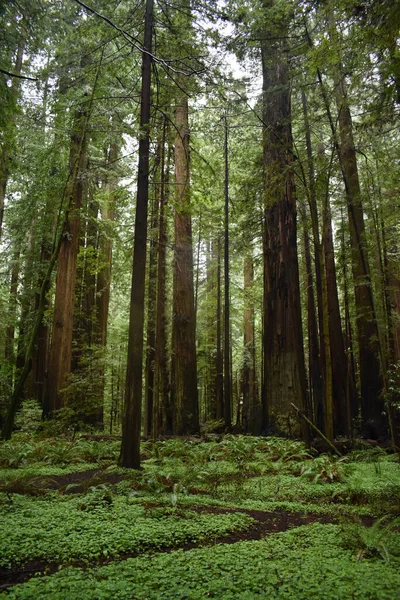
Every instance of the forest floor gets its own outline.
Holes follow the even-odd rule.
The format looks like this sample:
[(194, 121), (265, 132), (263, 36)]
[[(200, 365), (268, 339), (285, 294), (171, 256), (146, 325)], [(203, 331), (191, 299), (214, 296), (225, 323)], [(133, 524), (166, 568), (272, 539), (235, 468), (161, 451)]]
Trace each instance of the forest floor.
[(398, 457), (379, 448), (355, 450), (344, 458), (326, 454), (315, 456), (299, 442), (270, 437), (228, 436), (218, 440), (176, 439), (142, 443), (143, 470), (139, 472), (116, 467), (119, 439), (38, 439), (20, 434), (0, 446), (0, 516), (4, 528), (0, 542), (0, 598), (100, 599), (207, 598), (348, 598), (395, 599), (400, 588), (400, 466)]

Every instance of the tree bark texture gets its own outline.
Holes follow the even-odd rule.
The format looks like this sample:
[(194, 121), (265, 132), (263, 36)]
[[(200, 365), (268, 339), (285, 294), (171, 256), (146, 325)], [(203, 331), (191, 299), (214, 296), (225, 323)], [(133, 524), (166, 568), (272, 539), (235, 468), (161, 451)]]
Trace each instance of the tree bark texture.
[(154, 184), (153, 204), (151, 213), (150, 236), (150, 246), (148, 270), (147, 297), (147, 323), (146, 346), (145, 383), (144, 414), (144, 436), (151, 437), (152, 429), (154, 394), (154, 377), (155, 371), (156, 317), (157, 287), (158, 236), (159, 232), (159, 209), (162, 181), (162, 177), (160, 173), (161, 157), (165, 140), (161, 137), (158, 142), (155, 160), (155, 176), (159, 181)]
[(195, 328), (194, 286), (193, 275), (193, 255), (190, 195), (188, 100), (187, 96), (181, 96), (178, 100), (176, 105), (175, 168), (175, 235), (174, 258), (173, 295), (173, 326), (172, 341), (173, 363), (172, 381), (173, 391), (174, 433), (178, 435), (198, 434), (199, 425)]
[(265, 396), (268, 409), (268, 427), (274, 431), (300, 435), (300, 426), (291, 409), (291, 402), (300, 404), (301, 409), (305, 407), (306, 383), (301, 316), (298, 262), (296, 240), (296, 205), (294, 175), (292, 165), (291, 109), (287, 62), (283, 50), (278, 44), (262, 48), (263, 70), (263, 90), (264, 152), (265, 192), (264, 271), (264, 330), (263, 335)]
[(71, 367), (74, 302), (77, 258), (79, 246), (80, 216), (83, 192), (83, 177), (86, 160), (86, 133), (85, 129), (86, 121), (86, 115), (79, 110), (74, 117), (74, 129), (71, 140), (69, 163), (70, 173), (67, 196), (71, 209), (68, 213), (63, 226), (63, 236), (58, 258), (51, 346), (49, 360), (48, 397), (48, 404), (50, 414), (64, 406), (64, 400), (61, 391), (67, 382)]
[(319, 415), (322, 415), (323, 421), (323, 385), (321, 373), (321, 368), (319, 352), (319, 344), (317, 318), (317, 314), (314, 291), (314, 285), (309, 233), (307, 225), (308, 221), (304, 211), (303, 226), (303, 238), (305, 262), (307, 286), (307, 320), (308, 342), (308, 355), (309, 391), (310, 399), (307, 411), (312, 421), (321, 425)]
[(134, 240), (134, 246), (130, 311), (128, 349), (123, 426), (120, 462), (123, 467), (140, 469), (140, 444), (142, 393), (143, 344), (144, 322), (145, 280), (147, 241), (147, 228), (150, 136), (149, 134), (151, 98), (151, 60), (154, 0), (146, 0), (144, 47), (146, 51), (142, 53), (142, 79), (140, 124), (141, 128), (141, 137), (139, 143), (139, 158)]
[(164, 120), (163, 141), (161, 156), (161, 180), (157, 263), (157, 295), (156, 318), (156, 328), (154, 388), (152, 434), (153, 439), (157, 439), (160, 434), (172, 433), (173, 427), (172, 413), (169, 398), (169, 380), (167, 350), (167, 342), (166, 293), (166, 266), (167, 232), (166, 210), (169, 191), (169, 175), (170, 153), (168, 148), (167, 162), (165, 159), (166, 133), (167, 126)]

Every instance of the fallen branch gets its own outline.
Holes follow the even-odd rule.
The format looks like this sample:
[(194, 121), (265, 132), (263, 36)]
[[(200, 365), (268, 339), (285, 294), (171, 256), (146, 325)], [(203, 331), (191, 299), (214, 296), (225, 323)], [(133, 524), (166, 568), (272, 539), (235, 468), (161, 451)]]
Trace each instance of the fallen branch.
[(340, 452), (335, 446), (317, 427), (304, 413), (303, 411), (302, 411), (292, 403), (291, 404), (291, 405), (295, 410), (298, 416), (300, 416), (328, 445), (334, 452), (340, 456), (343, 456)]

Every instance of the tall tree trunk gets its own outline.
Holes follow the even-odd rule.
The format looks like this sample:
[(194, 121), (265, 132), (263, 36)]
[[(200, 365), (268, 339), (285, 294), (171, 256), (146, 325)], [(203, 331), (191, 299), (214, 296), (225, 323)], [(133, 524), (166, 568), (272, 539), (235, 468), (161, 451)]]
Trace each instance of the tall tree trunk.
[(344, 307), (345, 326), (344, 331), (344, 341), (347, 358), (347, 369), (348, 375), (347, 396), (350, 402), (350, 412), (351, 422), (358, 417), (359, 407), (359, 400), (356, 385), (356, 367), (355, 352), (353, 340), (353, 330), (350, 313), (350, 303), (348, 279), (347, 259), (346, 252), (345, 225), (343, 213), (341, 209), (341, 259), (343, 266), (343, 285)]
[[(105, 198), (100, 208), (102, 218), (98, 242), (99, 250), (98, 254), (99, 268), (97, 275), (96, 288), (96, 308), (97, 330), (97, 342), (100, 347), (99, 382), (99, 406), (104, 412), (105, 368), (106, 349), (107, 339), (111, 283), (112, 263), (112, 255), (113, 243), (111, 235), (110, 228), (114, 220), (117, 182), (118, 178), (115, 172), (115, 163), (118, 159), (120, 151), (119, 144), (113, 140), (109, 145), (105, 152), (107, 168), (107, 173), (104, 184)], [(103, 422), (104, 416), (99, 412), (98, 419)]]
[(332, 225), (328, 189), (324, 198), (323, 220), (323, 242), (325, 257), (329, 322), (329, 332), (331, 352), (333, 385), (335, 435), (342, 435), (349, 436), (351, 432), (351, 414), (350, 410), (351, 400), (348, 393), (354, 394), (355, 390), (354, 381), (350, 381), (350, 377), (345, 349), (339, 305), (333, 242)]
[[(99, 231), (98, 204), (94, 196), (94, 188), (95, 182), (87, 182), (86, 191), (87, 200), (85, 224), (81, 237), (77, 271), (79, 278), (75, 291), (75, 311), (73, 335), (74, 345), (72, 356), (71, 371), (85, 382), (84, 386), (79, 389), (79, 409), (83, 421), (91, 425), (101, 428), (103, 427), (103, 381), (101, 376), (102, 370), (100, 365), (102, 357), (98, 353), (99, 330), (97, 318), (96, 295), (96, 275)], [(88, 163), (88, 172), (91, 167)]]
[[(37, 337), (32, 358), (32, 370), (34, 381), (34, 393), (35, 397), (41, 404), (43, 411), (43, 415), (47, 417), (49, 413), (49, 408), (46, 403), (47, 374), (49, 343), (49, 327), (46, 321), (42, 320), (38, 329)], [(51, 249), (47, 241), (43, 239), (41, 247), (41, 269), (38, 280), (38, 289), (40, 290), (45, 282), (45, 267), (51, 259)], [(45, 297), (45, 311), (49, 306), (48, 292), (50, 287), (50, 282), (47, 282)], [(40, 292), (36, 292), (35, 297), (35, 310), (38, 311), (40, 303)]]
[(175, 184), (176, 190), (175, 203), (175, 236), (174, 259), (173, 312), (173, 328), (172, 341), (173, 363), (172, 383), (173, 387), (174, 433), (180, 435), (198, 433), (199, 427), (196, 350), (194, 296), (192, 232), (190, 206), (189, 136), (188, 113), (188, 96), (180, 96), (176, 107), (175, 165)]
[(225, 128), (224, 155), (225, 169), (224, 192), (224, 422), (226, 430), (231, 427), (232, 417), (231, 413), (232, 387), (230, 359), (230, 291), (229, 286), (230, 282), (229, 259), (229, 170), (228, 147), (228, 128), (227, 119), (225, 116)]
[(169, 188), (170, 148), (165, 157), (166, 147), (167, 122), (164, 118), (163, 131), (163, 141), (161, 151), (161, 181), (157, 264), (157, 295), (156, 318), (156, 328), (154, 390), (152, 434), (153, 439), (157, 439), (160, 434), (172, 433), (173, 427), (173, 417), (169, 399), (169, 381), (167, 352), (166, 313), (166, 261), (167, 239), (167, 227), (166, 210)]
[[(157, 291), (157, 239), (159, 232), (159, 228), (158, 223), (159, 219), (160, 189), (161, 185), (158, 181), (154, 186), (154, 191), (150, 230), (150, 241), (148, 286), (147, 293), (147, 324), (146, 347), (145, 382), (144, 405), (144, 435), (150, 438), (152, 431), (152, 427), (154, 396), (154, 383), (156, 331), (156, 313)], [(157, 167), (155, 170), (155, 177), (161, 179), (159, 172), (160, 171), (161, 155), (163, 151), (162, 146), (165, 140), (160, 138), (158, 144), (155, 162)]]
[(115, 166), (114, 164), (118, 159), (120, 151), (119, 144), (114, 141), (110, 143), (106, 153), (106, 160), (108, 169), (105, 184), (105, 200), (101, 207), (101, 211), (103, 226), (99, 238), (99, 254), (100, 268), (97, 277), (97, 289), (96, 289), (99, 338), (101, 344), (105, 348), (107, 341), (108, 316), (109, 310), (111, 281), (112, 261), (112, 238), (107, 230), (114, 221), (115, 209), (115, 194), (117, 186), (117, 177), (114, 170)]
[(222, 322), (221, 299), (221, 239), (219, 235), (216, 247), (217, 247), (217, 300), (216, 323), (216, 416), (217, 420), (221, 420), (224, 415), (223, 377), (223, 366), (222, 343)]
[(150, 133), (151, 82), (153, 16), (154, 4), (153, 0), (146, 0), (144, 50), (142, 54), (142, 79), (140, 124), (142, 133), (139, 143), (139, 158), (133, 263), (131, 295), (127, 365), (122, 440), (120, 458), (120, 462), (123, 467), (140, 469), (140, 443), (141, 421), (143, 349), (144, 315), (145, 285), (148, 201), (149, 171)]
[(217, 283), (216, 278), (217, 265), (216, 250), (216, 243), (210, 234), (207, 241), (206, 276), (207, 309), (206, 316), (206, 346), (207, 350), (205, 384), (205, 396), (204, 400), (205, 408), (205, 421), (216, 419), (216, 329), (215, 316)]
[[(308, 103), (306, 95), (302, 90), (302, 103), (305, 131), (305, 136), (308, 165), (309, 188), (308, 199), (310, 211), (314, 251), (315, 273), (318, 314), (318, 338), (311, 343), (312, 356), (312, 372), (311, 387), (315, 402), (314, 406), (316, 423), (321, 430), (326, 428), (327, 413), (326, 408), (327, 399), (331, 399), (331, 374), (329, 360), (329, 350), (325, 346), (326, 336), (326, 318), (324, 322), (323, 274), (324, 261), (323, 250), (320, 238), (317, 198), (317, 181), (315, 175), (315, 169), (308, 110)], [(308, 232), (305, 228), (305, 234), (308, 238)], [(309, 314), (309, 319), (314, 318)]]
[(382, 417), (383, 405), (380, 395), (382, 390), (382, 380), (380, 371), (379, 352), (379, 337), (374, 305), (368, 257), (365, 236), (365, 229), (355, 147), (352, 130), (352, 123), (343, 76), (340, 81), (336, 81), (336, 96), (339, 113), (340, 141), (339, 153), (345, 182), (351, 240), (352, 250), (352, 266), (355, 289), (355, 297), (357, 314), (356, 319), (358, 338), (361, 397), (361, 405), (364, 433), (370, 437), (376, 437), (383, 434), (385, 429)]
[(86, 115), (81, 111), (77, 111), (74, 120), (74, 129), (71, 140), (70, 155), (69, 159), (70, 175), (68, 183), (69, 189), (67, 195), (71, 202), (71, 210), (68, 214), (63, 226), (63, 236), (58, 258), (51, 347), (49, 359), (48, 396), (48, 404), (50, 414), (63, 407), (64, 403), (61, 391), (66, 384), (71, 369), (74, 302), (77, 258), (79, 246), (80, 212), (82, 204), (83, 186), (83, 174), (86, 163)]
[(172, 433), (173, 425), (171, 408), (169, 402), (169, 382), (167, 348), (166, 319), (166, 266), (167, 232), (166, 210), (169, 187), (170, 152), (168, 147), (167, 161), (165, 160), (167, 123), (164, 118), (163, 133), (163, 141), (161, 151), (161, 180), (160, 199), (158, 245), (157, 266), (157, 295), (156, 318), (156, 338), (155, 349), (153, 418), (152, 427), (152, 439), (157, 439), (160, 434)]
[(314, 292), (314, 285), (311, 254), (310, 246), (311, 244), (309, 236), (307, 215), (306, 215), (304, 206), (300, 212), (302, 217), (303, 225), (303, 239), (307, 285), (307, 320), (308, 342), (309, 391), (310, 395), (310, 400), (308, 410), (309, 415), (313, 421), (317, 423), (320, 429), (323, 425), (317, 415), (323, 414), (323, 404), (321, 407), (321, 401), (323, 401), (323, 394), (321, 368), (319, 353), (319, 342), (318, 337), (317, 314)]
[[(385, 422), (383, 418), (383, 404), (381, 393), (383, 384), (380, 369), (380, 358), (379, 335), (375, 311), (365, 233), (365, 228), (352, 122), (340, 54), (338, 35), (332, 9), (328, 5), (327, 12), (327, 22), (329, 33), (335, 49), (339, 54), (334, 67), (335, 96), (339, 115), (339, 138), (337, 135), (335, 123), (330, 110), (329, 100), (320, 71), (317, 67), (317, 74), (337, 153), (345, 187), (352, 252), (352, 268), (355, 292), (356, 316), (360, 377), (361, 405), (364, 435), (375, 438), (385, 433)], [(309, 43), (313, 44), (307, 31)]]
[[(265, 392), (268, 409), (269, 426), (276, 431), (283, 431), (293, 435), (300, 435), (300, 425), (292, 415), (291, 403), (299, 404), (302, 410), (306, 405), (306, 383), (300, 301), (298, 262), (296, 240), (296, 205), (294, 176), (292, 163), (291, 107), (287, 60), (283, 47), (278, 42), (262, 48), (263, 74), (264, 167), (265, 179), (264, 195), (265, 203), (264, 259), (265, 268), (264, 295), (264, 327), (263, 338), (265, 367)], [(308, 434), (302, 428), (303, 436)]]

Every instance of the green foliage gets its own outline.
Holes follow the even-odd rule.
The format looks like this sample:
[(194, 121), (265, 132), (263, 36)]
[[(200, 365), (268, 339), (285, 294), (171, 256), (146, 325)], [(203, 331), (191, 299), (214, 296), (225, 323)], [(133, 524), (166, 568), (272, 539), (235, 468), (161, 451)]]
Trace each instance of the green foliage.
[(342, 482), (345, 480), (347, 459), (344, 457), (339, 458), (327, 455), (323, 455), (318, 457), (301, 467), (299, 474), (304, 477), (314, 482), (332, 483), (336, 481)]
[[(170, 439), (142, 444), (143, 470), (138, 472), (116, 467), (119, 440), (78, 437), (70, 439), (40, 439), (20, 433), (0, 446), (0, 456), (4, 466), (0, 473), (0, 516), (3, 534), (0, 540), (0, 566), (20, 565), (33, 560), (59, 563), (64, 567), (74, 562), (85, 563), (85, 570), (69, 567), (47, 577), (35, 578), (10, 590), (8, 597), (18, 599), (35, 597), (56, 599), (89, 598), (238, 598), (353, 598), (379, 600), (391, 597), (400, 584), (398, 570), (400, 554), (397, 511), (400, 488), (400, 475), (397, 457), (373, 450), (356, 451), (345, 460), (323, 455), (313, 459), (303, 444), (280, 438), (262, 438), (230, 435), (204, 442), (199, 439)], [(248, 529), (255, 521), (240, 511), (246, 509), (306, 514), (310, 512), (340, 517), (341, 525), (307, 525), (254, 542), (214, 545), (215, 539)], [(99, 466), (103, 466), (73, 483), (69, 477), (58, 491), (48, 489), (57, 486), (57, 476)], [(344, 520), (344, 514), (388, 514), (368, 528), (359, 520)], [(209, 547), (186, 551), (163, 552), (192, 543)], [(110, 560), (110, 565), (93, 568), (93, 563)], [(121, 561), (124, 553), (135, 553), (136, 557)], [(123, 480), (110, 485), (108, 477)]]
[(42, 414), (42, 409), (40, 405), (37, 400), (33, 399), (28, 399), (23, 402), (20, 411), (16, 414), (15, 425), (17, 429), (24, 433), (36, 433), (38, 430), (41, 422)]
[(124, 552), (142, 552), (164, 548), (171, 548), (177, 545), (190, 542), (204, 542), (210, 538), (225, 535), (232, 531), (245, 530), (253, 520), (248, 515), (237, 513), (221, 515), (197, 514), (189, 519), (176, 520), (176, 515), (166, 516), (161, 520), (152, 518), (143, 507), (137, 504), (128, 503), (126, 497), (113, 495), (106, 487), (102, 486), (89, 489), (87, 496), (76, 498), (67, 498), (57, 503), (53, 497), (36, 499), (34, 502), (29, 498), (18, 496), (14, 498), (11, 504), (5, 503), (0, 507), (1, 517), (4, 524), (2, 538), (0, 544), (0, 566), (6, 566), (14, 563), (22, 563), (31, 559), (54, 560), (66, 563), (76, 560), (88, 561), (105, 556), (116, 556)]
[(400, 585), (398, 563), (369, 560), (354, 561), (351, 552), (343, 545), (339, 526), (314, 524), (269, 537), (262, 541), (240, 543), (233, 545), (219, 545), (214, 547), (134, 558), (85, 571), (75, 568), (64, 569), (52, 576), (33, 579), (25, 585), (13, 587), (8, 597), (13, 600), (37, 597), (55, 600), (71, 600), (77, 598), (104, 600), (110, 598), (147, 600), (165, 598), (185, 598), (196, 600), (211, 597), (227, 600), (265, 598), (306, 600), (310, 598), (374, 600), (387, 600)]
[(352, 524), (343, 524), (341, 533), (342, 539), (345, 546), (356, 553), (358, 559), (379, 556), (387, 562), (395, 558), (400, 559), (400, 543), (399, 536), (393, 535), (398, 528), (400, 522), (400, 518), (383, 517), (369, 527), (363, 526), (360, 522)]

